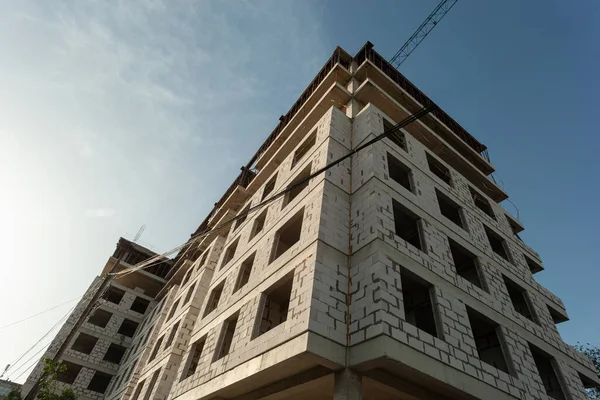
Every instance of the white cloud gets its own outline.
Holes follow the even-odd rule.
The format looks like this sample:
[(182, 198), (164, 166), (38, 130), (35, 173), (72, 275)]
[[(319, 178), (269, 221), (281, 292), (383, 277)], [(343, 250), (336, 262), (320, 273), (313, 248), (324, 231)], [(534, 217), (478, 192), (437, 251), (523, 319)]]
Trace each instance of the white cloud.
[(105, 218), (112, 217), (116, 214), (116, 210), (112, 208), (96, 208), (94, 209), (89, 209), (85, 211), (86, 218), (87, 217), (92, 217)]

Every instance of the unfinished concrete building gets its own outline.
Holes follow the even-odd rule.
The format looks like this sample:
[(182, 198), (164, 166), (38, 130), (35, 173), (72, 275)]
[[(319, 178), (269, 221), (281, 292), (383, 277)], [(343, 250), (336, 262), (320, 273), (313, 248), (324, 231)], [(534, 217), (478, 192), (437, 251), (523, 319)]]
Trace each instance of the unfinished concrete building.
[[(128, 348), (118, 367), (100, 371), (114, 376), (104, 393), (106, 399), (142, 400), (259, 399), (585, 399), (584, 388), (600, 383), (591, 361), (562, 341), (555, 325), (568, 319), (563, 303), (535, 280), (533, 275), (543, 269), (540, 256), (517, 236), (524, 227), (498, 204), (509, 196), (489, 177), (493, 170), (485, 147), (440, 108), (302, 184), (297, 183), (433, 102), (387, 62), (367, 43), (354, 57), (338, 47), (333, 54), (189, 240), (166, 277), (167, 283), (152, 297), (159, 305), (150, 308), (131, 340), (116, 344)], [(89, 385), (91, 369), (74, 381)], [(284, 196), (273, 196), (293, 186)], [(235, 223), (223, 224), (237, 216)]]

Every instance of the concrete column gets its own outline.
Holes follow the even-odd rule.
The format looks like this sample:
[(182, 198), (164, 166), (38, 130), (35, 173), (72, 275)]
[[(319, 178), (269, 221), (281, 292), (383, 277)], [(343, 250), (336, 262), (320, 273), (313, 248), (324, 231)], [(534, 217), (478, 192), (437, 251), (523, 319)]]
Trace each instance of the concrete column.
[(335, 372), (334, 391), (333, 400), (362, 400), (362, 377), (348, 368)]

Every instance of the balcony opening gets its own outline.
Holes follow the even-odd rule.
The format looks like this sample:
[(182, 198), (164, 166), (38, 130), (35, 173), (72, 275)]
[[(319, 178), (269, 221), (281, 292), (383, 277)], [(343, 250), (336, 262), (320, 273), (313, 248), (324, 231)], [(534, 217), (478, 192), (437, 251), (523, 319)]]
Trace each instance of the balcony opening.
[(317, 130), (314, 130), (312, 134), (301, 144), (295, 152), (292, 160), (291, 169), (293, 169), (316, 143), (316, 138)]
[(96, 371), (89, 384), (87, 388), (88, 390), (93, 391), (99, 393), (104, 393), (108, 387), (113, 376), (100, 371)]
[(191, 267), (186, 273), (183, 278), (181, 283), (181, 287), (185, 286), (189, 281), (193, 272), (193, 270)]
[(188, 288), (185, 299), (184, 300), (184, 305), (188, 303), (189, 302), (191, 298), (196, 285), (196, 283), (194, 283)]
[(389, 153), (387, 153), (388, 167), (389, 177), (411, 192), (413, 192), (412, 173), (409, 167), (406, 166), (394, 157)]
[[(599, 385), (594, 381), (578, 372), (578, 375), (582, 383), (582, 384), (586, 390), (586, 392), (596, 390), (596, 392), (600, 389), (600, 385)], [(592, 397), (588, 392), (588, 397), (592, 399), (595, 397)]]
[(259, 336), (267, 332), (286, 321), (292, 292), (294, 271), (292, 271), (264, 292), (262, 296), (263, 305), (262, 309), (257, 316), (257, 319), (254, 338)]
[(250, 240), (252, 240), (257, 234), (263, 230), (266, 220), (267, 213), (268, 209), (265, 209), (254, 221), (253, 227), (250, 236)]
[(546, 394), (550, 397), (557, 400), (565, 400), (565, 396), (555, 369), (555, 362), (552, 357), (540, 349), (530, 344), (529, 345), (537, 369), (544, 386)]
[(136, 330), (139, 324), (136, 322), (129, 319), (125, 318), (122, 323), (118, 331), (118, 333), (128, 337), (133, 337)]
[[(144, 396), (144, 400), (148, 400), (151, 398), (152, 394), (153, 391), (159, 376), (161, 369), (161, 367), (154, 372), (152, 376), (147, 390)], [(154, 396), (154, 398), (158, 397), (159, 396)]]
[(80, 352), (84, 354), (91, 354), (99, 338), (84, 333), (80, 333), (70, 348), (74, 350)]
[(295, 244), (300, 241), (304, 211), (304, 207), (292, 217), (276, 232), (273, 243), (273, 247), (271, 252), (270, 263), (276, 260)]
[(192, 346), (188, 357), (187, 364), (184, 370), (185, 371), (182, 375), (180, 382), (188, 378), (193, 375), (196, 371), (201, 357), (206, 340), (206, 337), (205, 337), (195, 342)]
[(229, 354), (232, 345), (236, 327), (239, 315), (239, 312), (230, 317), (224, 322), (221, 334), (220, 343), (216, 356), (215, 361), (224, 357)]
[(568, 318), (561, 313), (550, 306), (548, 304), (548, 309), (551, 317), (555, 325), (568, 321)]
[(431, 172), (448, 185), (452, 187), (452, 182), (450, 170), (444, 165), (439, 161), (433, 157), (428, 153), (426, 153), (426, 157), (429, 168)]
[[(394, 144), (401, 148), (402, 150), (407, 151), (406, 139), (404, 133), (399, 129), (386, 137), (391, 140)], [(390, 132), (394, 127), (396, 125), (385, 118), (382, 118), (383, 122), (383, 126), (384, 132)]]
[(72, 384), (74, 383), (82, 368), (82, 365), (75, 364), (64, 360), (60, 363), (65, 366), (66, 370), (62, 372), (58, 372), (57, 375), (56, 380), (63, 383)]
[(450, 238), (448, 238), (451, 253), (457, 274), (478, 287), (487, 291), (482, 282), (482, 278), (477, 257), (472, 253), (460, 245)]
[(102, 309), (97, 309), (94, 313), (88, 320), (89, 323), (102, 328), (105, 328), (110, 320), (113, 314), (109, 312)]
[(177, 310), (179, 305), (180, 299), (178, 299), (172, 306), (170, 310), (169, 314), (166, 320), (167, 321), (171, 320), (174, 316)]
[(264, 201), (274, 189), (275, 187), (277, 176), (277, 174), (275, 174), (271, 180), (266, 184), (262, 194), (261, 201)]
[(217, 308), (225, 285), (225, 281), (223, 281), (213, 289), (210, 294), (208, 299), (207, 304), (205, 311), (204, 316), (205, 317)]
[(532, 311), (531, 304), (527, 291), (517, 284), (505, 276), (503, 276), (504, 281), (508, 291), (511, 301), (516, 312), (517, 312), (533, 322), (537, 323), (537, 322)]
[(478, 208), (493, 219), (496, 219), (495, 215), (489, 202), (483, 195), (477, 192), (471, 187), (469, 187), (470, 193), (474, 203), (477, 208)]
[(249, 209), (250, 209), (250, 204), (249, 204), (239, 213), (236, 220), (235, 220), (232, 232), (236, 230), (244, 223), (247, 218)]
[(147, 309), (151, 302), (147, 300), (138, 296), (139, 297), (136, 297), (130, 308), (133, 311), (143, 314), (145, 313)]
[(112, 363), (119, 364), (121, 361), (125, 353), (126, 349), (125, 347), (112, 343), (111, 343), (103, 358), (104, 361), (107, 361)]
[(148, 362), (153, 361), (156, 357), (160, 349), (164, 338), (164, 333), (157, 341), (150, 356)]
[(516, 236), (519, 240), (523, 241), (522, 240), (519, 235), (519, 232), (523, 231), (523, 228), (511, 217), (505, 214), (506, 219), (512, 231), (514, 236)]
[(170, 347), (172, 343), (176, 336), (180, 321), (177, 321), (173, 326), (170, 332), (164, 347), (165, 350)]
[(125, 294), (125, 291), (117, 288), (113, 286), (109, 286), (107, 290), (102, 296), (102, 298), (110, 302), (118, 305), (121, 301)]
[(404, 207), (400, 203), (393, 199), (393, 210), (395, 229), (395, 234), (416, 248), (422, 251), (422, 244), (419, 224), (420, 218), (415, 214)]
[(504, 353), (498, 324), (479, 313), (467, 307), (467, 312), (479, 357), (480, 360), (506, 373), (510, 373)]
[(526, 262), (532, 274), (534, 274), (543, 271), (544, 269), (541, 265), (526, 255), (524, 255)]
[(432, 299), (432, 292), (433, 286), (428, 282), (413, 274), (406, 270), (402, 269), (401, 274), (402, 291), (405, 315), (406, 322), (438, 338), (436, 325), (436, 321)]
[(282, 209), (283, 209), (297, 197), (309, 186), (309, 180), (307, 180), (311, 173), (312, 163), (309, 163), (293, 180), (288, 186), (287, 189), (294, 188), (287, 192), (283, 200)]
[(220, 269), (227, 264), (234, 258), (237, 248), (239, 241), (239, 236), (233, 243), (229, 245), (225, 252), (222, 264), (221, 265)]
[(234, 287), (234, 292), (245, 286), (248, 282), (251, 274), (255, 258), (256, 252), (255, 252), (250, 256), (241, 264), (239, 274)]
[(510, 261), (507, 251), (505, 247), (505, 241), (500, 235), (488, 228), (488, 227), (484, 226), (485, 232), (492, 250), (495, 253), (507, 261), (511, 262)]
[(435, 189), (436, 195), (438, 202), (441, 214), (449, 220), (464, 230), (465, 228), (461, 214), (461, 207), (447, 196), (440, 192), (439, 190)]
[(132, 400), (138, 400), (145, 383), (145, 380), (141, 380), (143, 381), (139, 382), (132, 397)]

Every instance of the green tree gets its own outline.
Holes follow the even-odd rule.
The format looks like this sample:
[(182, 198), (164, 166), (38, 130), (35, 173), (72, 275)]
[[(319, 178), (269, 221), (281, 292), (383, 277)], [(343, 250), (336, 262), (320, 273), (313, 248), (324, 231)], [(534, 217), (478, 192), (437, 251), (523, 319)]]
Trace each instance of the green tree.
[[(597, 374), (600, 378), (600, 348), (596, 346), (590, 344), (582, 345), (578, 343), (575, 347), (577, 350), (583, 353), (592, 361), (595, 366)], [(586, 390), (587, 394), (590, 399), (600, 399), (600, 388), (592, 388)]]
[[(41, 379), (40, 380), (38, 392), (36, 398), (40, 400), (76, 400), (77, 397), (71, 388), (66, 388), (59, 392), (57, 378), (58, 374), (66, 372), (67, 366), (61, 362), (56, 362), (49, 359), (44, 359), (44, 367)], [(6, 397), (7, 400), (22, 400), (20, 390), (13, 389)]]

